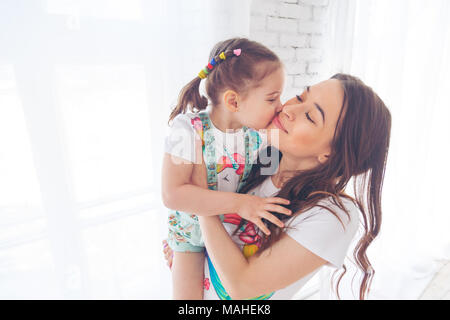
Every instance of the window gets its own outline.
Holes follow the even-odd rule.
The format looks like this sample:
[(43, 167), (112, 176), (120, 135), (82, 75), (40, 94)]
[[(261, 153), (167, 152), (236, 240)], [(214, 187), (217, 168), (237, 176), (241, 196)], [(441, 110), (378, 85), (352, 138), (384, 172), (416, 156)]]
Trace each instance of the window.
[(170, 273), (163, 259), (161, 241), (167, 233), (166, 211), (160, 200), (160, 173), (164, 139), (168, 115), (182, 85), (190, 81), (206, 63), (209, 51), (214, 43), (227, 37), (248, 34), (246, 22), (234, 21), (233, 31), (223, 27), (235, 18), (230, 12), (237, 12), (241, 15), (247, 10), (241, 1), (224, 2), (200, 0), (187, 1), (175, 0), (140, 1), (136, 0), (65, 0), (27, 1), (27, 10), (11, 1), (3, 1), (0, 13), (0, 28), (10, 31), (0, 35), (0, 46), (8, 49), (0, 51), (0, 177), (0, 298), (35, 299), (57, 298), (114, 299), (170, 299)]

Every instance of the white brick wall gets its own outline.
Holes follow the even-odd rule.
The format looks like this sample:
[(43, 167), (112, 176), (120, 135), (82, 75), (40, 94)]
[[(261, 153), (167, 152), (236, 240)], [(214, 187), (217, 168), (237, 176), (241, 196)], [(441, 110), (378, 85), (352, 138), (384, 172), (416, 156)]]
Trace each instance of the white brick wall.
[(326, 28), (326, 18), (329, 0), (252, 0), (250, 26), (250, 38), (260, 42), (267, 46), (280, 56), (285, 66), (287, 75), (285, 92), (281, 98), (286, 99), (296, 94), (306, 86), (325, 79), (322, 69), (323, 53), (323, 41)]

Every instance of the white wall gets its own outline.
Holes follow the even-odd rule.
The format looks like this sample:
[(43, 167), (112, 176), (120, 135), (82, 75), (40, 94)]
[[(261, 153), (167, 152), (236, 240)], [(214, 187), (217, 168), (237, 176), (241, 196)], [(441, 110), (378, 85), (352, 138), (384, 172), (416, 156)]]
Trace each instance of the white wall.
[(282, 97), (284, 99), (291, 97), (296, 94), (306, 86), (325, 79), (331, 75), (323, 73), (324, 45), (325, 34), (327, 29), (326, 20), (330, 0), (253, 0), (251, 5), (250, 34), (251, 39), (261, 42), (270, 48), (281, 57), (287, 71), (286, 89)]

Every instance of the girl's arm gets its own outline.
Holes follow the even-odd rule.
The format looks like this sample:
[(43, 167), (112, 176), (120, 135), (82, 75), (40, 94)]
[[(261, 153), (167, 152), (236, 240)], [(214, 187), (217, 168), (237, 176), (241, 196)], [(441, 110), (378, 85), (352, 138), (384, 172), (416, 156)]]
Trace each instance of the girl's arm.
[[(166, 153), (163, 160), (162, 179), (162, 197), (164, 205), (170, 209), (206, 216), (223, 214), (233, 212), (238, 212), (239, 194), (216, 191), (213, 191), (206, 188), (206, 176), (205, 174), (204, 185), (200, 187), (192, 183), (192, 176), (196, 165), (192, 163), (188, 163), (182, 159)], [(200, 184), (201, 179), (196, 178), (196, 183)]]
[(258, 256), (255, 255), (247, 259), (232, 240), (218, 217), (198, 217), (206, 249), (227, 292), (234, 299), (246, 299), (269, 293), (285, 287), (295, 282), (328, 262), (316, 255), (285, 234), (268, 249)]
[(266, 234), (270, 232), (261, 219), (263, 218), (281, 227), (284, 226), (282, 222), (268, 211), (278, 212), (282, 214), (291, 215), (290, 210), (279, 204), (287, 205), (290, 201), (280, 198), (262, 198), (252, 195), (208, 190), (206, 184), (206, 169), (204, 164), (194, 164), (166, 153), (164, 156), (162, 174), (162, 196), (164, 205), (171, 209), (194, 214), (200, 216), (211, 216), (230, 213), (236, 213), (245, 219), (254, 223)]

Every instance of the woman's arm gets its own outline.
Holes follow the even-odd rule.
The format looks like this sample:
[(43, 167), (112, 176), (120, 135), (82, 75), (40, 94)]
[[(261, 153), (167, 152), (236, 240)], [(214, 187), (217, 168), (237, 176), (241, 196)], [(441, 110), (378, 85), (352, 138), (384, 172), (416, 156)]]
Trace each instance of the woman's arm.
[(246, 299), (269, 293), (287, 286), (307, 275), (327, 262), (307, 249), (285, 234), (271, 247), (258, 256), (253, 256), (247, 259), (233, 241), (217, 217), (199, 217), (200, 224), (206, 248), (211, 259), (228, 294), (234, 299)]

